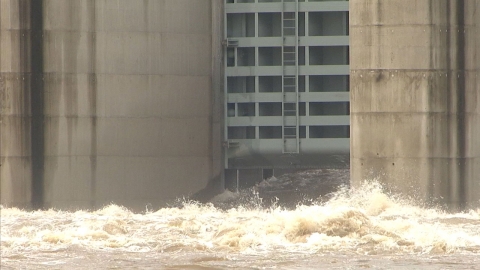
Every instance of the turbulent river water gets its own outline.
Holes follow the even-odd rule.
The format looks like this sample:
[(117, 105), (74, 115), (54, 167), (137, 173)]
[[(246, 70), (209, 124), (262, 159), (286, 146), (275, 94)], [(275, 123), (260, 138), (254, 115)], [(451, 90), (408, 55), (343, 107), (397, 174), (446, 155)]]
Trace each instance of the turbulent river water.
[(355, 190), (338, 186), (345, 182), (332, 171), (316, 171), (269, 179), (259, 184), (254, 188), (238, 193), (226, 192), (216, 197), (209, 203), (202, 204), (190, 201), (180, 201), (170, 207), (159, 209), (147, 209), (142, 213), (134, 213), (121, 206), (110, 205), (96, 211), (80, 211), (68, 212), (55, 210), (37, 211), (26, 211), (14, 208), (1, 207), (1, 269), (234, 269), (480, 269), (480, 209), (473, 209), (459, 213), (447, 213), (438, 209), (425, 207), (387, 192), (377, 183), (371, 182)]

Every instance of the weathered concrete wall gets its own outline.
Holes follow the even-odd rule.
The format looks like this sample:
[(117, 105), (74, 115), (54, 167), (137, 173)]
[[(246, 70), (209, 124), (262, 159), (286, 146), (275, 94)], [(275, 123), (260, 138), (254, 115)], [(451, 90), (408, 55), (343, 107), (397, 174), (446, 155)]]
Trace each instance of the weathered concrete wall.
[(46, 146), (46, 206), (99, 206), (111, 202), (142, 208), (148, 203), (155, 205), (177, 197), (192, 194), (205, 187), (215, 177), (212, 167), (221, 161), (212, 159), (212, 145), (221, 141), (212, 141), (213, 94), (212, 67), (212, 4), (221, 1), (201, 0), (192, 1), (182, 0), (115, 1), (109, 0), (45, 0), (45, 64), (47, 97)]
[(465, 119), (464, 117), (466, 138), (465, 145), (465, 155), (466, 159), (465, 166), (465, 193), (467, 204), (478, 206), (480, 205), (480, 2), (473, 0), (465, 1), (465, 13), (464, 17), (465, 27), (465, 47), (464, 51), (465, 81)]
[[(98, 133), (100, 126), (98, 112), (98, 80), (100, 76), (97, 72), (97, 26), (96, 1), (50, 0), (44, 0), (43, 12), (44, 16), (44, 52), (45, 60), (44, 69), (45, 109), (45, 172), (44, 176), (45, 186), (45, 192), (44, 203), (46, 207), (74, 207), (85, 208), (96, 205), (99, 184), (98, 173), (98, 144)], [(113, 183), (109, 184), (113, 186), (119, 186)]]
[(19, 0), (0, 0), (0, 7), (0, 118), (0, 185), (1, 204), (6, 204), (24, 207), (30, 206), (31, 200), (31, 185), (32, 181), (31, 160), (31, 129), (30, 86), (31, 82), (30, 47), (31, 42), (30, 35), (30, 7)]
[(149, 0), (141, 1), (119, 0), (43, 0), (44, 110), (44, 207), (75, 208), (99, 207), (112, 202), (143, 210), (146, 204), (160, 205), (179, 196), (190, 195), (214, 183), (221, 183), (222, 163), (221, 130), (221, 80), (221, 36), (211, 35), (223, 26), (223, 0)]
[(454, 207), (463, 207), (468, 204), (478, 204), (480, 197), (480, 105), (480, 37), (479, 26), (480, 2), (473, 0), (434, 1), (430, 0), (350, 0), (351, 74), (351, 176), (354, 187), (365, 180), (377, 177), (393, 189), (430, 201), (446, 203)]

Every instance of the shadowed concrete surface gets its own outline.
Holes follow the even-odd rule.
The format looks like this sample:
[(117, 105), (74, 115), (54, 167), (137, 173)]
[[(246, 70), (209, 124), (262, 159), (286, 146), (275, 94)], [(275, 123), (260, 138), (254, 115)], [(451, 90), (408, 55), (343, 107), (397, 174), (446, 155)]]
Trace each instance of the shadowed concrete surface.
[(351, 46), (351, 176), (353, 185), (358, 186), (362, 181), (376, 177), (394, 189), (423, 198), (427, 201), (450, 205), (454, 208), (480, 204), (480, 105), (480, 30), (480, 2), (473, 0), (434, 1), (428, 0), (350, 0)]
[(223, 23), (223, 0), (148, 0), (144, 1), (82, 0), (0, 0), (1, 22), (1, 73), (0, 82), (2, 103), (1, 156), (1, 204), (26, 207), (95, 208), (112, 202), (134, 208), (144, 208), (146, 204), (160, 205), (179, 196), (193, 194), (206, 186), (220, 184), (222, 171), (221, 122), (219, 110), (223, 108), (220, 88), (221, 68), (221, 35)]

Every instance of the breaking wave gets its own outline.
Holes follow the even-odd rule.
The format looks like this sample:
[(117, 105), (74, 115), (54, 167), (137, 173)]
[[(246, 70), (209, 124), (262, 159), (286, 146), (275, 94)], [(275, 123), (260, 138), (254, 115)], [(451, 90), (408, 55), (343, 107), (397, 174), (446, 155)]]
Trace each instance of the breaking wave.
[[(2, 258), (28, 251), (53, 251), (65, 249), (73, 246), (91, 250), (118, 250), (132, 252), (157, 252), (210, 251), (231, 253), (290, 252), (316, 253), (337, 251), (361, 254), (428, 254), (463, 253), (480, 254), (480, 209), (457, 213), (447, 213), (441, 210), (422, 207), (384, 191), (380, 183), (370, 182), (357, 189), (342, 188), (329, 195), (329, 200), (310, 200), (308, 204), (301, 203), (292, 208), (282, 207), (274, 202), (266, 206), (258, 194), (259, 187), (240, 194), (228, 191), (216, 197), (211, 203), (203, 204), (191, 201), (184, 201), (179, 205), (141, 213), (134, 213), (121, 206), (111, 205), (97, 211), (84, 211), (68, 212), (56, 210), (38, 211), (26, 211), (14, 208), (1, 208), (1, 252)], [(236, 206), (228, 208), (217, 206), (227, 201), (236, 201)], [(279, 180), (271, 179), (261, 185), (270, 185)], [(247, 200), (248, 204), (237, 203)]]

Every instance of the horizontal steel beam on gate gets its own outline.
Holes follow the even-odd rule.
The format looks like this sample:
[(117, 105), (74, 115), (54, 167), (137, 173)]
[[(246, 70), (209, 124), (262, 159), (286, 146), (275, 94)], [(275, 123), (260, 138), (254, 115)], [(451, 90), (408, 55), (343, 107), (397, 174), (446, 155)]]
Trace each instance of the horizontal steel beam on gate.
[[(257, 117), (228, 117), (226, 121), (228, 127), (256, 126), (282, 126), (283, 116), (259, 116)], [(344, 126), (350, 124), (350, 119), (348, 115), (334, 115), (330, 116), (299, 116), (300, 125), (309, 126)]]
[[(243, 67), (227, 67), (225, 76), (273, 76), (277, 75), (281, 76), (283, 73), (283, 66), (247, 66)], [(348, 65), (317, 65), (315, 66), (299, 66), (299, 76), (308, 75), (349, 75), (350, 70)]]
[[(284, 10), (283, 4), (280, 2), (276, 3), (248, 3), (226, 4), (225, 11), (226, 9), (226, 13), (264, 13), (283, 12)], [(327, 11), (325, 12), (338, 11), (349, 11), (349, 1), (327, 1), (325, 2), (303, 2), (299, 3), (299, 12), (320, 12)], [(287, 11), (294, 12), (296, 7), (287, 5)]]
[[(232, 93), (227, 95), (227, 103), (237, 103), (260, 102), (282, 102), (282, 92), (275, 92), (273, 93)], [(348, 102), (350, 98), (350, 92), (300, 92), (299, 95), (299, 102)]]
[[(246, 157), (257, 154), (262, 154), (266, 155), (271, 154), (282, 154), (282, 139), (237, 139), (235, 140), (230, 140), (238, 143), (238, 147), (230, 150), (229, 157)], [(312, 139), (300, 139), (300, 152), (303, 154), (318, 154), (337, 153), (335, 154), (349, 153), (349, 146), (350, 138), (314, 138)]]
[[(304, 36), (300, 36), (299, 39), (298, 46), (349, 46), (349, 36), (309, 36), (311, 37)], [(234, 47), (279, 47), (283, 45), (283, 37), (229, 37), (228, 40), (234, 40), (238, 42)]]

